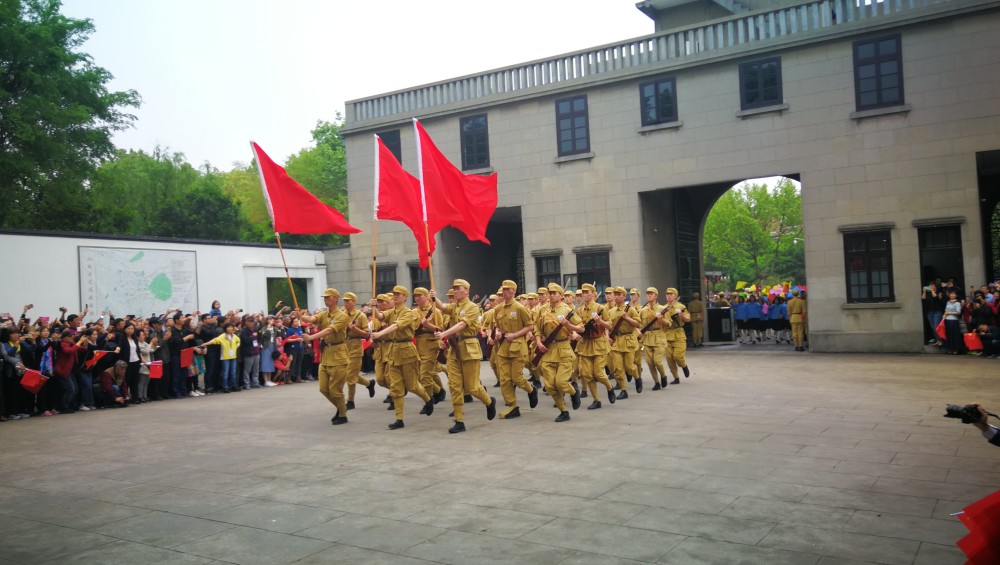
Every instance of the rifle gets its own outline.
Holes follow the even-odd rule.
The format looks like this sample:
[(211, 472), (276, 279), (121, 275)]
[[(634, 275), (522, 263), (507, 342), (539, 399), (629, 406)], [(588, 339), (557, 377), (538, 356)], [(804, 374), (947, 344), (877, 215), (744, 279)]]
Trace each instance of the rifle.
[(613, 344), (617, 336), (617, 333), (620, 326), (627, 311), (630, 306), (630, 302), (626, 301), (624, 304), (625, 306), (625, 310), (622, 314), (617, 320), (612, 329), (609, 335), (609, 341)]
[(644, 334), (658, 322), (663, 318), (657, 315), (654, 309), (654, 316), (652, 320), (643, 327), (640, 331), (641, 334)]
[[(541, 350), (537, 351), (535, 355), (530, 362), (533, 367), (537, 367), (542, 358), (548, 350), (549, 345), (554, 341), (559, 332), (564, 329), (561, 323), (557, 323), (555, 328), (543, 341), (542, 345), (546, 348), (546, 352), (542, 352)], [(579, 310), (579, 306), (577, 309), (571, 311), (567, 319), (571, 318)]]
[[(594, 339), (598, 337), (603, 334), (603, 328), (599, 329), (595, 328), (595, 320), (596, 319), (592, 318), (586, 321), (584, 325), (583, 337), (589, 339)], [(597, 311), (598, 317), (603, 314), (603, 307)]]

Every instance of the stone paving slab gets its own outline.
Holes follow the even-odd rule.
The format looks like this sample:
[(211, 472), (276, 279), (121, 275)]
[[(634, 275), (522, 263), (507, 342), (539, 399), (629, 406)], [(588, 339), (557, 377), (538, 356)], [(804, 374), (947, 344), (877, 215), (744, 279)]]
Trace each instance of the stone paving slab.
[[(993, 382), (1000, 364), (980, 359), (893, 355), (834, 355), (707, 348), (688, 352), (693, 376), (660, 392), (649, 390), (595, 411), (577, 410), (568, 423), (556, 424), (551, 400), (543, 396), (532, 411), (520, 391), (521, 419), (487, 421), (481, 403), (467, 406), (467, 433), (449, 436), (448, 402), (439, 405), (431, 417), (418, 416), (419, 402), (407, 402), (406, 429), (391, 432), (382, 389), (374, 401), (361, 394), (347, 426), (330, 427), (331, 407), (312, 383), (148, 404), (129, 410), (104, 411), (0, 423), (0, 563), (359, 563), (417, 565), (424, 563), (679, 564), (944, 564), (964, 562), (954, 544), (966, 531), (952, 514), (1000, 487), (1000, 450), (987, 444), (973, 427), (942, 418), (945, 404), (977, 402), (1000, 409), (1000, 394)], [(480, 365), (489, 394), (500, 397), (487, 363)]]

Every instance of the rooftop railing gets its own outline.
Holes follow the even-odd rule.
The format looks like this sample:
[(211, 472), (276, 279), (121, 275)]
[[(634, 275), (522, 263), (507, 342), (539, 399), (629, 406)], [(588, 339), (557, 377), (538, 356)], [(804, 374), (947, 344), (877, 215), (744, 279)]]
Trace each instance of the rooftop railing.
[(797, 5), (739, 16), (593, 48), (458, 78), (347, 102), (346, 129), (362, 127), (368, 122), (378, 122), (394, 116), (407, 117), (426, 113), (436, 108), (540, 89), (552, 85), (560, 85), (643, 67), (651, 67), (723, 50), (748, 47), (754, 44), (841, 25), (920, 10), (932, 5), (976, 4), (975, 0), (818, 0)]

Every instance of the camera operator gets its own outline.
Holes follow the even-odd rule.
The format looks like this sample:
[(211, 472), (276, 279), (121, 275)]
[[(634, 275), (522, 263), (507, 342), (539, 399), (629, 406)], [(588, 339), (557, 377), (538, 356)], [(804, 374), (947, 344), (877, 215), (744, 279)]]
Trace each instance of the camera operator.
[(981, 418), (980, 421), (973, 422), (973, 425), (982, 432), (983, 437), (987, 439), (992, 445), (1000, 446), (1000, 430), (995, 426), (988, 424), (988, 413), (983, 407), (976, 403), (975, 403), (970, 406), (974, 406), (977, 410)]
[(982, 323), (977, 327), (977, 332), (983, 345), (983, 357), (995, 359), (1000, 355), (1000, 327), (986, 323)]

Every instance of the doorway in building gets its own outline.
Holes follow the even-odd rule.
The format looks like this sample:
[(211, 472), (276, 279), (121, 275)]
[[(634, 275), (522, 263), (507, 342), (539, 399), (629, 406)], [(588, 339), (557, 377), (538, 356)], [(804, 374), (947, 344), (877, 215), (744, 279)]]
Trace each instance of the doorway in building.
[[(452, 228), (446, 228), (440, 232), (438, 250), (443, 251), (435, 254), (435, 279), (441, 276), (466, 279), (471, 285), (470, 299), (477, 296), (481, 299), (495, 293), (500, 282), (506, 279), (514, 280), (520, 289), (525, 288), (524, 271), (523, 232), (520, 207), (497, 208), (487, 227), (486, 235), (491, 245), (470, 241), (459, 231)], [(434, 282), (443, 288), (452, 281), (441, 279)]]
[(976, 153), (979, 191), (981, 210), (981, 223), (983, 227), (984, 269), (988, 281), (1000, 281), (1000, 150), (995, 150)]

